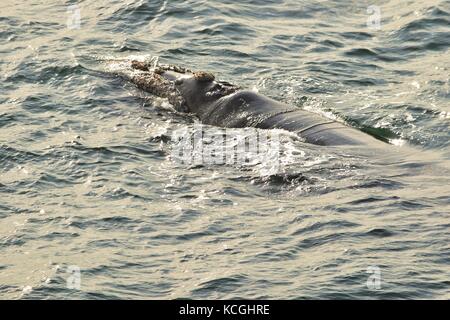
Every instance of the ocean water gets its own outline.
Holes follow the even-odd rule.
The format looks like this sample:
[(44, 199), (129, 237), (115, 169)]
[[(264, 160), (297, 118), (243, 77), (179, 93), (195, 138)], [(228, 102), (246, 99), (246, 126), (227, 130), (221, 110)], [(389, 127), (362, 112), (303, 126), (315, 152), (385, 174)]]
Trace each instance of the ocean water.
[[(69, 1), (31, 0), (26, 2), (2, 0), (0, 10), (0, 299), (237, 299), (241, 298), (270, 299), (450, 299), (450, 54), (450, 2), (442, 0), (329, 1), (325, 0), (167, 1)], [(362, 154), (346, 148), (331, 148), (308, 145), (287, 132), (275, 132), (281, 149), (278, 157), (249, 153), (246, 162), (196, 163), (177, 159), (181, 138), (200, 132), (221, 134), (221, 128), (200, 127), (194, 116), (175, 113), (166, 102), (148, 95), (110, 71), (133, 59), (146, 60), (152, 59), (214, 73), (218, 78), (249, 88), (271, 97), (345, 123), (389, 142), (385, 152)], [(228, 132), (239, 138), (261, 133), (250, 129), (233, 129)]]

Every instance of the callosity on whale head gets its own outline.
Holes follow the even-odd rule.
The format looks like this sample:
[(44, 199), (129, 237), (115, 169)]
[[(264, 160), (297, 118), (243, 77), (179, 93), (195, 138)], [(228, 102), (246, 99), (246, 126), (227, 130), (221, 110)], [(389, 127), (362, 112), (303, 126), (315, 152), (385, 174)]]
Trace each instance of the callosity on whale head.
[(167, 98), (172, 105), (179, 111), (197, 113), (207, 106), (221, 98), (237, 91), (239, 88), (229, 83), (216, 81), (213, 74), (205, 72), (195, 72), (175, 66), (158, 66), (151, 70), (144, 62), (132, 61), (132, 67), (137, 73), (132, 80), (141, 88), (160, 97)]

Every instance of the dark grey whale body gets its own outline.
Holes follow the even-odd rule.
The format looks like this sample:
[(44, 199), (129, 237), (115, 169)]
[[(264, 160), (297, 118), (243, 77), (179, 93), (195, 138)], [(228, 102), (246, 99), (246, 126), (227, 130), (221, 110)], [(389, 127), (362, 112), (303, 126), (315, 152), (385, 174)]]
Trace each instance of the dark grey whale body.
[(223, 127), (234, 128), (252, 127), (264, 129), (283, 129), (296, 133), (308, 143), (327, 146), (334, 146), (345, 145), (381, 147), (387, 145), (367, 134), (338, 122), (326, 119), (316, 114), (274, 100), (252, 91), (243, 90), (229, 83), (216, 81), (213, 75), (203, 72), (193, 72), (176, 67), (168, 67), (152, 70), (138, 62), (133, 62), (133, 68), (142, 71), (131, 79), (138, 87), (162, 97), (166, 97), (178, 110), (193, 113), (205, 124)]
[(205, 108), (206, 112), (200, 112), (198, 115), (202, 123), (219, 126), (236, 128), (245, 127), (252, 127), (264, 129), (282, 129), (296, 133), (308, 143), (320, 145), (380, 145), (384, 143), (360, 131), (335, 121), (325, 119), (317, 114), (302, 110), (297, 107), (291, 107), (251, 91), (239, 91), (229, 96), (228, 96)]

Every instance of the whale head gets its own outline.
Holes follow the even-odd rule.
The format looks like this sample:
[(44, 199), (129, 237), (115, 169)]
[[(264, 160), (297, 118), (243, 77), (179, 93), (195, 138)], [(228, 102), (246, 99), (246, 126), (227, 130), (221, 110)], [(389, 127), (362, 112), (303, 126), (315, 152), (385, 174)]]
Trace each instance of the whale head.
[(137, 71), (136, 75), (132, 77), (132, 81), (139, 87), (159, 97), (167, 98), (172, 105), (179, 111), (193, 113), (199, 115), (206, 111), (208, 106), (221, 98), (231, 94), (238, 90), (239, 88), (227, 82), (216, 80), (213, 74), (201, 71), (196, 72), (176, 66), (171, 65), (163, 66), (158, 66), (152, 69), (144, 63), (136, 61), (132, 61), (131, 68)]
[(160, 75), (173, 83), (175, 88), (184, 99), (188, 112), (200, 114), (207, 109), (207, 107), (221, 98), (231, 94), (238, 90), (239, 88), (227, 82), (221, 81), (216, 81), (216, 80), (213, 74), (205, 72), (193, 72), (179, 73), (172, 71), (166, 71)]

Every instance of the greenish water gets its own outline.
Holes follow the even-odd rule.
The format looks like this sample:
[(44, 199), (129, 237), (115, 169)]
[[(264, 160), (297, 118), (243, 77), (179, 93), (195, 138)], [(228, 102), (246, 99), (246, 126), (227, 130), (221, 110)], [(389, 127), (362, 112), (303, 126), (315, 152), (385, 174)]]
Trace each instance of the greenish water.
[[(377, 1), (375, 9), (371, 1), (109, 1), (5, 1), (0, 6), (0, 298), (46, 299), (161, 298), (251, 298), (450, 299), (450, 133), (449, 56), (450, 34), (449, 1)], [(159, 57), (160, 61), (215, 73), (219, 78), (340, 121), (390, 141), (389, 152), (364, 156), (345, 150), (308, 145), (285, 133), (280, 133), (284, 153), (276, 164), (263, 155), (253, 155), (247, 164), (193, 166), (175, 161), (173, 134), (179, 130), (196, 130), (193, 117), (173, 113), (163, 102), (155, 100), (105, 69), (114, 62)], [(366, 283), (374, 275), (379, 275), (379, 286)], [(275, 165), (280, 165), (279, 174), (267, 173)], [(232, 134), (244, 136), (248, 132), (237, 128)], [(381, 18), (377, 25), (377, 7)]]

